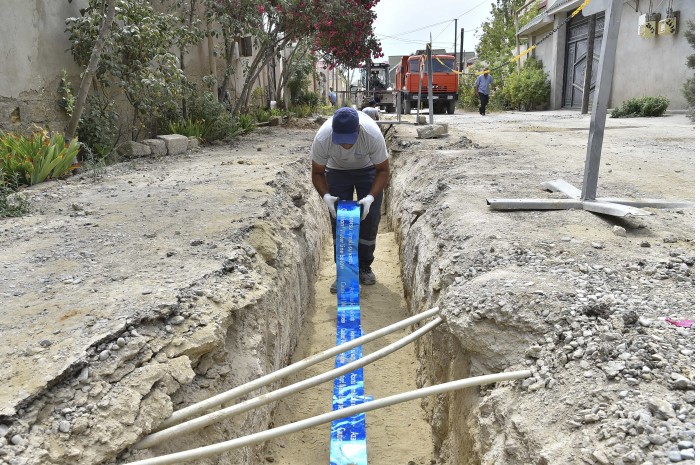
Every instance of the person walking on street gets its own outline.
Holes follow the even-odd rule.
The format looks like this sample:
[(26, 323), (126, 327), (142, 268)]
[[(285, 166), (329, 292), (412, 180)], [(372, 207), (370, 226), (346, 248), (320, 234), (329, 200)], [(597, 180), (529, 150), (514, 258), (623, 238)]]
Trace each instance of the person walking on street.
[(379, 113), (379, 109), (376, 108), (377, 102), (373, 99), (371, 99), (368, 103), (369, 106), (366, 107), (361, 111), (371, 117), (374, 121), (379, 121), (380, 117)]
[(336, 93), (334, 92), (332, 87), (330, 87), (329, 90), (328, 96), (331, 106), (335, 107), (337, 99)]
[(484, 116), (486, 112), (486, 107), (489, 101), (490, 86), (493, 84), (494, 80), (489, 71), (489, 67), (486, 67), (483, 72), (483, 73), (478, 76), (475, 83), (475, 88), (477, 93), (479, 97), (480, 103), (479, 111), (480, 115)]
[[(341, 200), (352, 200), (355, 193), (361, 208), (361, 217), (358, 248), (359, 280), (362, 285), (372, 285), (376, 283), (376, 278), (371, 268), (373, 261), (380, 218), (383, 190), (388, 182), (390, 171), (386, 143), (379, 127), (371, 117), (350, 107), (344, 107), (337, 110), (332, 117), (320, 127), (311, 146), (312, 170), (312, 184), (327, 206), (331, 219), (334, 248), (336, 239), (336, 201)], [(337, 293), (337, 282), (333, 281), (330, 292)]]

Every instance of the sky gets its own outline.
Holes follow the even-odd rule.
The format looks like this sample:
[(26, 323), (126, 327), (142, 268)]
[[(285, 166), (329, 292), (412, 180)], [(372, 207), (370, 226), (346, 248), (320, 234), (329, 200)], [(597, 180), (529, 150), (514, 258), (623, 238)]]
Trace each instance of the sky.
[(478, 40), (475, 35), (482, 23), (490, 18), (492, 0), (380, 0), (375, 9), (377, 17), (374, 23), (374, 33), (381, 42), (384, 55), (383, 60), (388, 60), (388, 56), (399, 55), (409, 55), (419, 49), (424, 49), (432, 32), (433, 49), (443, 48), (451, 52), (455, 45), (455, 19), (457, 19), (457, 46), (459, 50), (461, 29), (464, 28), (464, 52), (473, 52)]

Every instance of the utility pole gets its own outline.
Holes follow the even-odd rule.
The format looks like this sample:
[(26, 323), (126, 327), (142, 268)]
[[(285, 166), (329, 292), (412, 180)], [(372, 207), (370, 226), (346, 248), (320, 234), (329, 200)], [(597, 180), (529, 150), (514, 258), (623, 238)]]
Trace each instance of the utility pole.
[(464, 40), (464, 28), (461, 28), (460, 50), (460, 54), (459, 59), (460, 60), (459, 65), (459, 71), (463, 73), (464, 67), (464, 61), (463, 57), (464, 53), (464, 44), (463, 46)]
[(454, 54), (455, 60), (457, 57), (457, 21), (458, 21), (455, 17), (454, 22), (455, 29), (454, 36)]

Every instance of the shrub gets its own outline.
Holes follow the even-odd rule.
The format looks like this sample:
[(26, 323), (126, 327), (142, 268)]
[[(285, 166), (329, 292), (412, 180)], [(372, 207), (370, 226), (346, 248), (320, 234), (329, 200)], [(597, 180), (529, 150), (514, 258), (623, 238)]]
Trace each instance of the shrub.
[(3, 174), (1, 178), (4, 183), (16, 182), (15, 188), (23, 184), (34, 185), (42, 182), (50, 178), (56, 178), (64, 175), (76, 167), (74, 163), (80, 147), (77, 138), (73, 138), (69, 144), (60, 133), (50, 133), (45, 130), (40, 130), (29, 136), (0, 133), (0, 170)]
[(220, 102), (212, 92), (206, 92), (202, 95), (191, 95), (187, 102), (188, 118), (194, 121), (203, 121), (205, 126), (205, 130), (202, 136), (197, 136), (207, 141), (220, 140), (234, 137), (240, 133), (241, 129), (237, 122)]
[(543, 68), (541, 63), (532, 58), (527, 60), (521, 70), (511, 74), (505, 78), (503, 93), (510, 106), (515, 109), (528, 111), (536, 108), (541, 105), (545, 104), (549, 101), (550, 93), (550, 82), (546, 73)]
[(310, 91), (303, 91), (298, 94), (292, 101), (292, 105), (302, 106), (306, 106), (315, 107), (319, 105), (319, 101), (320, 99), (318, 94), (314, 92)]
[(255, 127), (255, 120), (253, 116), (245, 114), (238, 115), (238, 125), (242, 131), (246, 133), (252, 131)]
[(196, 120), (189, 118), (186, 120), (182, 120), (170, 122), (168, 126), (168, 132), (171, 134), (177, 134), (189, 137), (196, 137), (200, 139), (206, 139), (206, 134), (210, 132), (208, 127), (209, 125), (205, 120)]
[(474, 79), (472, 75), (461, 75), (460, 78), (458, 100), (461, 107), (470, 110), (476, 110), (479, 106), (479, 100), (474, 90)]
[(77, 131), (77, 135), (82, 144), (88, 148), (94, 158), (101, 160), (106, 159), (115, 146), (119, 138), (119, 117), (114, 101), (105, 99), (95, 95), (88, 96), (88, 104), (81, 115)]
[(294, 105), (290, 110), (291, 114), (298, 118), (302, 118), (309, 117), (313, 114), (313, 108), (309, 105)]
[(271, 118), (271, 112), (262, 108), (260, 108), (256, 110), (255, 114), (255, 118), (258, 122), (263, 123), (269, 122)]
[(649, 117), (662, 116), (666, 110), (669, 104), (669, 99), (662, 96), (658, 96), (656, 97), (648, 97), (634, 98), (624, 101), (621, 108), (615, 108), (611, 113), (611, 118), (628, 117)]

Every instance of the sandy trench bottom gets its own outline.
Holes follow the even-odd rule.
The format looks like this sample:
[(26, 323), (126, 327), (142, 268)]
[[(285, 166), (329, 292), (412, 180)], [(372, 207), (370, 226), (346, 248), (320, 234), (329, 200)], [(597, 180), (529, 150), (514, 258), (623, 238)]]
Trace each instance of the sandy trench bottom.
[[(431, 429), (424, 419), (419, 399), (366, 413), (368, 463), (373, 464), (404, 464), (427, 465), (431, 463), (432, 452)], [(361, 287), (361, 325), (365, 334), (382, 328), (409, 316), (402, 288), (397, 245), (392, 232), (388, 231), (383, 217), (377, 239), (373, 270), (377, 277), (377, 285)], [(291, 363), (295, 362), (335, 345), (337, 299), (328, 289), (335, 276), (332, 245), (329, 241), (324, 248), (319, 277), (315, 289), (315, 308), (310, 310)], [(364, 367), (365, 394), (377, 399), (416, 389), (416, 372), (418, 365), (412, 343), (385, 357)], [(275, 439), (268, 443), (266, 460), (271, 463), (285, 465), (318, 464), (329, 463), (330, 445), (330, 424), (325, 424)], [(275, 427), (332, 411), (332, 380), (284, 399), (278, 404), (273, 421)], [(365, 356), (411, 333), (410, 326), (364, 345), (362, 349)], [(334, 357), (288, 378), (288, 385), (333, 369)]]

